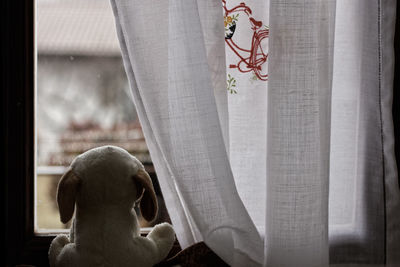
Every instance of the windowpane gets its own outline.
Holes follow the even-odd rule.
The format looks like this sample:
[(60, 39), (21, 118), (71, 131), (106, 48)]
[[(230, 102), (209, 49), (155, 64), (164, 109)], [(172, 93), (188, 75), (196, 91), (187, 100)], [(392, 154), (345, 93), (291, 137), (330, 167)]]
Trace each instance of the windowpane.
[[(115, 29), (112, 11), (107, 0), (37, 0), (37, 50), (36, 123), (37, 153), (36, 158), (36, 232), (69, 228), (69, 225), (64, 225), (60, 222), (55, 198), (58, 181), (73, 159), (78, 155), (91, 148), (109, 144), (123, 147), (135, 156), (143, 163), (153, 179), (160, 207), (159, 216), (152, 224), (169, 220), (155, 175), (151, 160), (137, 116), (131, 99), (129, 85), (125, 74)], [(143, 227), (151, 226), (140, 218)]]

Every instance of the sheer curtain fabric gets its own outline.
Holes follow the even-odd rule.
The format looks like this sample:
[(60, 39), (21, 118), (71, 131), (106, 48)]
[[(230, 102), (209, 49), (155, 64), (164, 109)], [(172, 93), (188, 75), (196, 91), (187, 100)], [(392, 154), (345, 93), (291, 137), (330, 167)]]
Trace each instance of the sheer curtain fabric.
[(111, 0), (123, 58), (133, 97), (172, 222), (182, 248), (202, 240), (231, 266), (326, 266), (330, 264), (369, 264), (398, 266), (400, 262), (396, 250), (400, 250), (399, 188), (393, 148), (394, 141), (391, 112), (393, 69), (393, 41), (396, 1), (294, 0), (247, 1), (225, 0), (179, 0), (161, 1)]

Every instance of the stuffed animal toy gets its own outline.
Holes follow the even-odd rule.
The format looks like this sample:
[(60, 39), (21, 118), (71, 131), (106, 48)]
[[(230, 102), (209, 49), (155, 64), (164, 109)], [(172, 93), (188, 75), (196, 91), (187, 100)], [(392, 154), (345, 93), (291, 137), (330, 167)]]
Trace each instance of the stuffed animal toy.
[(121, 148), (110, 146), (105, 146), (92, 149), (78, 156), (60, 180), (57, 191), (57, 201), (59, 209), (61, 222), (66, 223), (72, 218), (76, 203), (76, 214), (70, 230), (70, 235), (59, 235), (52, 241), (49, 251), (49, 262), (51, 267), (110, 266), (138, 266), (142, 267), (151, 266), (163, 260), (171, 249), (175, 239), (174, 231), (171, 225), (167, 223), (157, 224), (146, 237), (140, 236), (140, 229), (135, 211), (132, 207), (140, 202), (141, 213), (146, 220), (151, 221), (157, 214), (157, 200), (151, 180), (140, 161)]

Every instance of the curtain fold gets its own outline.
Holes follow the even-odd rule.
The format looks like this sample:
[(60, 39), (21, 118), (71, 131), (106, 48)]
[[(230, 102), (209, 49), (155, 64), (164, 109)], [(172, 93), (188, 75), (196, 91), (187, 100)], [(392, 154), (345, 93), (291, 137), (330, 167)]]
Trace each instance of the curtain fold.
[(182, 248), (202, 240), (231, 266), (345, 266), (352, 264), (375, 266), (400, 266), (400, 205), (391, 110), (393, 71), (393, 42), (396, 0), (362, 0), (271, 0), (267, 1), (221, 0), (173, 0), (165, 1), (111, 0), (123, 58), (133, 98), (170, 216)]
[(333, 59), (333, 41), (335, 13), (335, 1), (300, 1), (270, 0), (270, 43), (268, 103), (267, 195), (266, 234), (266, 266), (327, 266), (329, 261), (328, 256), (328, 209), (330, 114), (331, 88)]
[[(114, 12), (125, 65), (138, 113), (166, 202), (171, 219), (176, 229), (178, 240), (183, 248), (194, 243), (202, 240), (229, 264), (244, 265), (248, 262), (253, 262), (255, 266), (263, 262), (262, 241), (255, 227), (241, 201), (235, 187), (222, 132), (218, 114), (211, 74), (208, 67), (206, 43), (204, 39), (197, 1), (177, 0), (175, 1), (111, 1)], [(216, 1), (209, 1), (211, 7), (215, 5)]]

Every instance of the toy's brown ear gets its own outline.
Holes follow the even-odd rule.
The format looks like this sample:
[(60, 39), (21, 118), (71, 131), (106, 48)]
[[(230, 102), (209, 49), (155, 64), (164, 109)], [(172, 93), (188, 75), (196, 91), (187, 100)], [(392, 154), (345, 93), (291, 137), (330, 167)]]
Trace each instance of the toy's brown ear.
[(141, 169), (139, 169), (139, 171), (133, 177), (135, 183), (139, 184), (138, 189), (143, 190), (139, 187), (142, 187), (144, 189), (143, 194), (141, 198), (140, 204), (140, 208), (143, 218), (147, 220), (147, 221), (151, 221), (156, 217), (158, 209), (158, 206), (156, 196), (153, 185), (151, 179), (149, 175), (145, 170)]
[(57, 202), (59, 209), (60, 216), (61, 222), (65, 224), (72, 218), (74, 211), (76, 197), (80, 181), (79, 177), (75, 175), (71, 168), (62, 176), (58, 185), (57, 194)]

